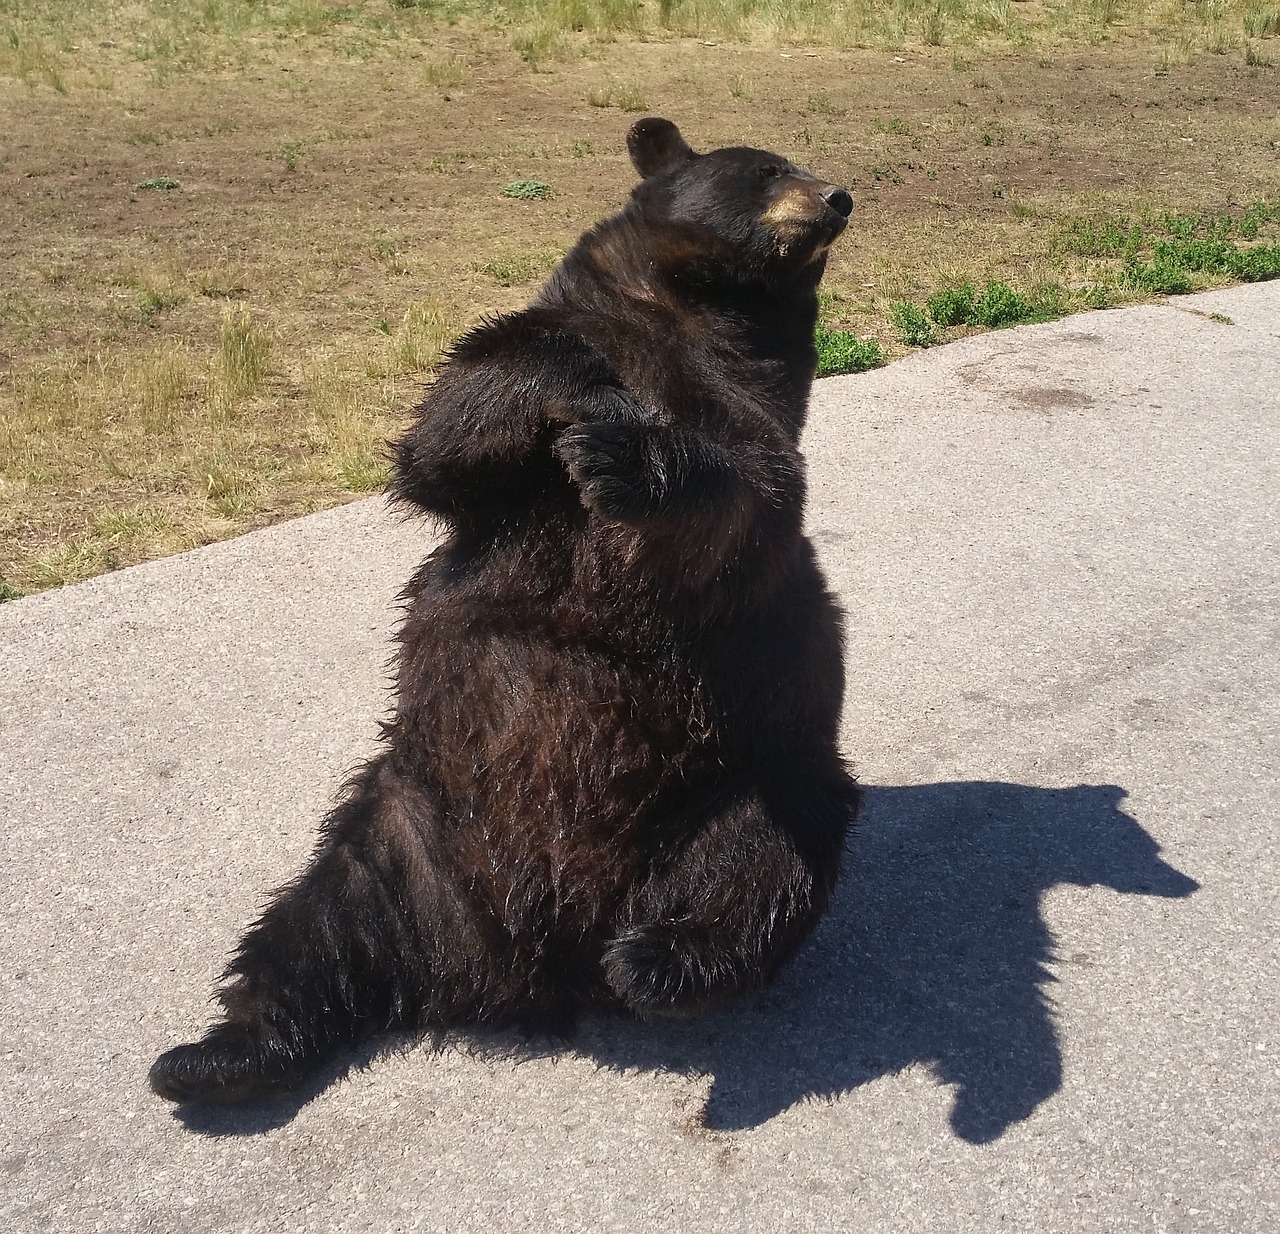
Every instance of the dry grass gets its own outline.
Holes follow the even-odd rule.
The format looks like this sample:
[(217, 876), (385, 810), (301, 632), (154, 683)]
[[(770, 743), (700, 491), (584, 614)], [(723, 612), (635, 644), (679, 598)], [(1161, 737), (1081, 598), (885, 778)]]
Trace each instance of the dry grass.
[[(1277, 89), (1277, 6), (1252, 2), (921, 0), (655, 2), (612, 0), (399, 3), (382, 0), (140, 0), (136, 3), (0, 0), (0, 101), (8, 138), (0, 157), (0, 597), (60, 584), (376, 490), (386, 478), (385, 441), (402, 423), (448, 341), (482, 314), (522, 303), (582, 228), (624, 201), (631, 179), (620, 140), (633, 109), (672, 113), (701, 146), (746, 140), (779, 148), (854, 188), (859, 223), (831, 263), (827, 317), (895, 350), (888, 306), (964, 279), (1069, 288), (1107, 277), (1108, 264), (1063, 242), (1076, 220), (1164, 211), (1236, 211), (1254, 199), (1280, 200), (1276, 119), (1255, 100)], [(552, 186), (547, 198), (504, 199), (502, 186), (532, 178)]]

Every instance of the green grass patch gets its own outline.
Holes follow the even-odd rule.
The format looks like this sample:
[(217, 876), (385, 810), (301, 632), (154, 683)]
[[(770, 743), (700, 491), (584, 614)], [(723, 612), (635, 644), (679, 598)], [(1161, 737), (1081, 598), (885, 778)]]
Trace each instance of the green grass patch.
[(522, 285), (542, 276), (554, 268), (562, 255), (558, 249), (539, 249), (509, 257), (486, 261), (472, 262), (471, 269), (488, 276), (501, 286), (508, 287)]
[(376, 457), (372, 452), (359, 451), (341, 459), (338, 465), (338, 478), (342, 489), (351, 492), (373, 492), (383, 489), (390, 477), (390, 468), (386, 463)]
[(895, 335), (903, 345), (911, 347), (927, 347), (938, 340), (938, 335), (926, 312), (909, 300), (895, 300), (889, 304), (889, 320)]
[(972, 282), (967, 280), (957, 286), (945, 288), (936, 293), (928, 299), (926, 307), (929, 315), (936, 324), (944, 329), (964, 324), (971, 319), (977, 292)]
[(551, 186), (545, 182), (534, 179), (525, 179), (510, 182), (501, 189), (501, 196), (521, 200), (533, 200), (549, 198), (552, 192)]
[(995, 280), (988, 282), (980, 294), (976, 297), (968, 324), (998, 328), (1045, 319), (1045, 315), (1031, 300), (1017, 292), (1004, 282)]
[[(941, 341), (955, 327), (996, 328), (1047, 321), (1083, 309), (1099, 309), (1151, 295), (1181, 295), (1222, 280), (1254, 282), (1280, 278), (1280, 237), (1269, 239), (1280, 223), (1280, 205), (1257, 201), (1238, 213), (1200, 216), (1167, 213), (1135, 219), (1124, 217), (1072, 218), (1064, 221), (1058, 247), (1070, 254), (1098, 260), (1092, 280), (1069, 288), (1047, 281), (1025, 292), (999, 280), (988, 281), (980, 290), (971, 279), (945, 286), (928, 297), (923, 309), (908, 300), (891, 301), (887, 312), (896, 336), (905, 346), (922, 347)], [(1241, 243), (1257, 239), (1268, 232), (1261, 243)]]
[(1280, 6), (1264, 4), (1249, 8), (1243, 15), (1243, 25), (1245, 33), (1252, 37), (1265, 37), (1280, 36)]
[(820, 321), (815, 331), (815, 341), (818, 353), (817, 377), (822, 377), (861, 372), (882, 366), (885, 362), (879, 343), (874, 339), (861, 339), (851, 332), (830, 327)]

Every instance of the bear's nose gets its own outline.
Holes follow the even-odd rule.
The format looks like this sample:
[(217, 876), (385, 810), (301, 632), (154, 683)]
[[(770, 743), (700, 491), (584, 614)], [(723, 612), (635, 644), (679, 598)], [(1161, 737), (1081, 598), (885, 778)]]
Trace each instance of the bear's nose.
[(844, 218), (848, 218), (852, 212), (853, 200), (849, 192), (837, 186), (831, 186), (823, 191), (821, 195), (824, 201), (833, 209)]

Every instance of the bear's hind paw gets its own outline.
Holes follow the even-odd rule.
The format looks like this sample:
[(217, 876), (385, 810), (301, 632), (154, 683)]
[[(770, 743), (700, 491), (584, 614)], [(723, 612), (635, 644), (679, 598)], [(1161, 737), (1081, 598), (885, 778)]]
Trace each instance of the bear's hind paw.
[(674, 921), (633, 926), (620, 934), (607, 946), (603, 959), (604, 976), (610, 987), (628, 1008), (642, 1017), (689, 1017), (713, 1008), (742, 991), (741, 969), (697, 931)]
[(197, 1102), (216, 1104), (229, 1104), (266, 1096), (295, 1086), (302, 1078), (305, 1068), (281, 1050), (264, 1044), (245, 1029), (223, 1026), (213, 1030), (200, 1042), (179, 1046), (161, 1055), (149, 1070), (148, 1081), (152, 1091), (162, 1098), (176, 1103)]

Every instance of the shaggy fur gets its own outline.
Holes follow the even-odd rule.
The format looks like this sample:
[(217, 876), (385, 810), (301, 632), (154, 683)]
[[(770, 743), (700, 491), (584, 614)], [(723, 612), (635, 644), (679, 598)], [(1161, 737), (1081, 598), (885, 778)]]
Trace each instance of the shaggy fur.
[(460, 341), (397, 449), (393, 497), (445, 522), (450, 535), (410, 581), (399, 653), (398, 705), (381, 753), (357, 773), (326, 822), (313, 861), (249, 930), (223, 976), (224, 1019), (199, 1042), (168, 1051), (151, 1069), (152, 1089), (170, 1100), (237, 1100), (293, 1084), (333, 1052), (383, 1028), (498, 1021), (563, 1033), (586, 1006), (620, 1005), (641, 1016), (689, 1015), (767, 983), (808, 934), (828, 903), (858, 796), (835, 748), (843, 681), (840, 617), (801, 530), (805, 488), (798, 441), (816, 360), (813, 337), (824, 257), (853, 207), (848, 194), (763, 151), (733, 148), (696, 156), (668, 120), (644, 119), (627, 139), (642, 180), (626, 208), (582, 237), (528, 309), (485, 323)]

